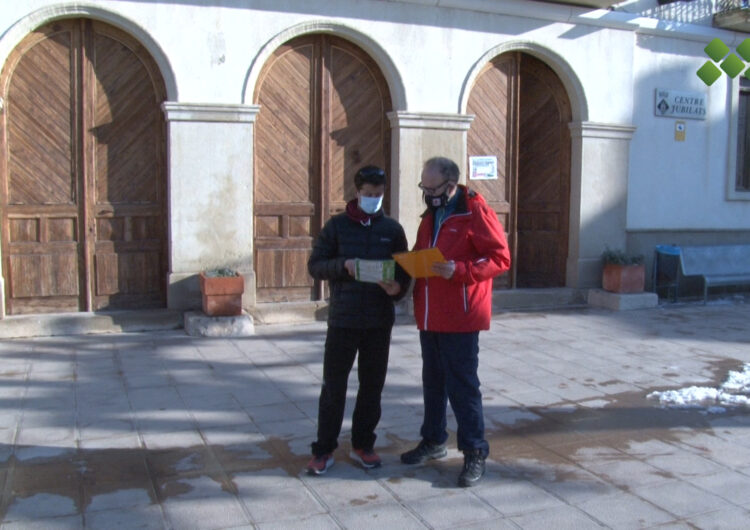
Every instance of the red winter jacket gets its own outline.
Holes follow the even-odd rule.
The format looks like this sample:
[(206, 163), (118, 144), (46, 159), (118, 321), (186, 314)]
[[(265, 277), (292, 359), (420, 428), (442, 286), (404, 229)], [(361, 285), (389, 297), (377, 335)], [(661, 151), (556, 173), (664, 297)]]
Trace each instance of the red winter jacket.
[(413, 290), (414, 308), (417, 325), (420, 330), (443, 332), (470, 332), (489, 329), (491, 316), (492, 294), (492, 279), (510, 268), (510, 255), (504, 230), (495, 213), (479, 194), (461, 185), (462, 192), (455, 210), (440, 226), (437, 237), (433, 235), (434, 215), (429, 211), (423, 215), (418, 231), (414, 251), (437, 245), (447, 260), (454, 260), (456, 267), (453, 276), (447, 280), (441, 277), (417, 279)]

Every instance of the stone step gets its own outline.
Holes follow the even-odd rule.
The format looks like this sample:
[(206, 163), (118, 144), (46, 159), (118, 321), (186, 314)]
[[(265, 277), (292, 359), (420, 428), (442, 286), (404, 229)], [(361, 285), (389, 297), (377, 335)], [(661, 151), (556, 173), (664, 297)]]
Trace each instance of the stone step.
[(586, 306), (586, 290), (571, 288), (562, 287), (558, 288), (526, 288), (493, 291), (493, 311), (535, 310), (580, 307)]
[(0, 320), (0, 339), (45, 336), (74, 335), (104, 333), (115, 333), (149, 331), (161, 331), (183, 328), (183, 311), (160, 309), (152, 310), (132, 310), (97, 312), (60, 313), (7, 316)]

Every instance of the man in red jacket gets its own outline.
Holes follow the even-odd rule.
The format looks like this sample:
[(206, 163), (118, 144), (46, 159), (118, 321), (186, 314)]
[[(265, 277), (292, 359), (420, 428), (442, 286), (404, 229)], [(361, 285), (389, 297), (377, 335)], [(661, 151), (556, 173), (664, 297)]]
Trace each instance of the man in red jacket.
[(422, 217), (414, 250), (437, 246), (447, 260), (432, 267), (437, 276), (416, 280), (413, 292), (415, 316), (419, 330), (423, 362), (422, 378), (423, 382), (424, 418), (420, 433), (422, 438), (417, 447), (400, 455), (404, 464), (418, 464), (447, 455), (446, 405), (449, 400), (458, 425), (457, 435), (458, 449), (464, 453), (464, 464), (458, 480), (459, 487), (474, 486), (484, 474), (489, 445), (484, 437), (484, 425), (478, 368), (478, 331), (489, 329), (492, 299), (492, 279), (510, 268), (510, 256), (504, 230), (495, 213), (479, 194), (458, 183), (459, 168), (451, 159), (436, 157), (425, 162), (419, 185), (428, 208)]

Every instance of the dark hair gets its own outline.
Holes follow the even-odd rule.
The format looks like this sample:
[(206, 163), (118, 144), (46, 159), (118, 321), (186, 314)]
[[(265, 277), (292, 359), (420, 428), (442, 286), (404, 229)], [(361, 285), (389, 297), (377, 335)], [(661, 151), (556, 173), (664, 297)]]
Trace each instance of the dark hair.
[(440, 174), (447, 180), (454, 183), (458, 182), (460, 172), (458, 166), (453, 160), (443, 157), (433, 157), (425, 161), (424, 168), (432, 168), (437, 169)]
[(354, 180), (355, 186), (357, 190), (361, 189), (363, 185), (367, 183), (376, 186), (385, 185), (386, 181), (386, 174), (384, 170), (374, 165), (368, 165), (359, 169), (355, 175)]

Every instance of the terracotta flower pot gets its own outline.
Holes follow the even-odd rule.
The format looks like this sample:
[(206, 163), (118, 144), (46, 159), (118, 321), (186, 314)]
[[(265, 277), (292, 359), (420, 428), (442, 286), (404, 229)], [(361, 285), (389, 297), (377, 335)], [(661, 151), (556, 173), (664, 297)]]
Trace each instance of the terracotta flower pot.
[(616, 293), (638, 293), (644, 291), (645, 281), (645, 264), (622, 265), (609, 263), (604, 265), (603, 269), (602, 284), (604, 290)]
[(207, 276), (203, 271), (199, 275), (200, 287), (202, 295), (202, 307), (204, 312), (210, 316), (236, 316), (242, 314), (242, 295), (244, 291), (244, 279), (242, 275), (230, 276)]

